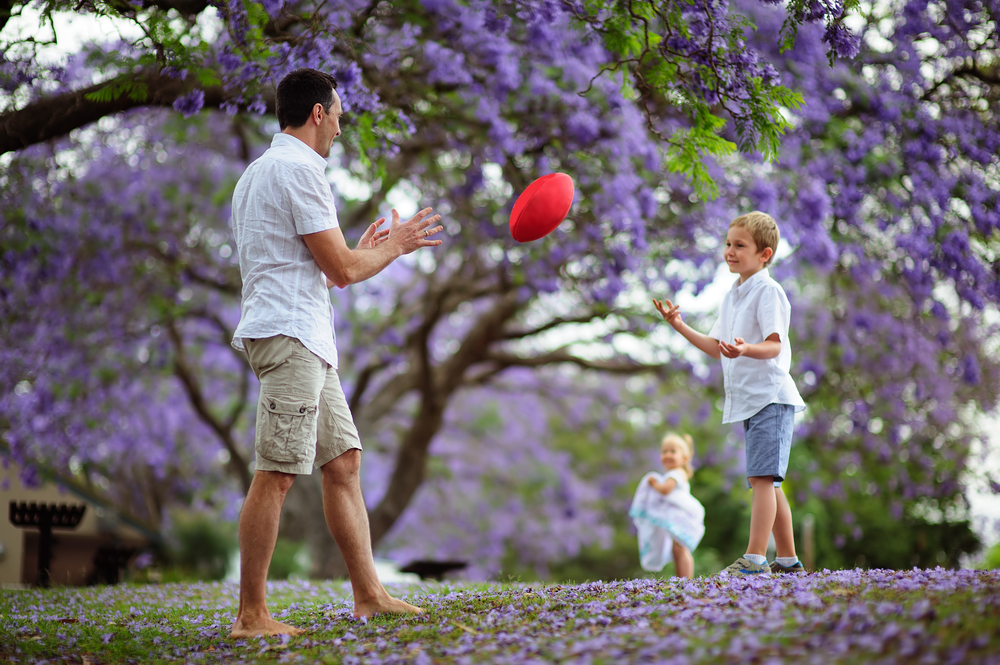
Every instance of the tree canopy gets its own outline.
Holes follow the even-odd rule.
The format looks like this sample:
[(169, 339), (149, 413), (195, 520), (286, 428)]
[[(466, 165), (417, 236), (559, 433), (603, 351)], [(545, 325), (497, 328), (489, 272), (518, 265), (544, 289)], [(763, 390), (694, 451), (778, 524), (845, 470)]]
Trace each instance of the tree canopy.
[[(722, 384), (717, 370), (678, 351), (646, 305), (649, 297), (685, 291), (696, 295), (715, 278), (723, 230), (737, 213), (759, 207), (777, 217), (785, 246), (773, 271), (793, 299), (795, 376), (809, 405), (789, 482), (797, 503), (829, 514), (830, 538), (841, 550), (865, 539), (876, 513), (927, 523), (961, 521), (977, 412), (994, 410), (1000, 377), (989, 313), (1000, 298), (997, 2), (900, 2), (853, 8), (859, 30), (850, 32), (840, 3), (582, 2), (249, 3), (39, 4), (43, 26), (62, 10), (111, 17), (136, 25), (140, 37), (97, 41), (55, 63), (41, 58), (45, 30), (26, 36), (0, 32), (2, 252), (0, 286), (0, 435), (8, 458), (102, 492), (137, 520), (158, 524), (167, 505), (179, 501), (231, 504), (248, 481), (256, 384), (228, 343), (238, 317), (240, 282), (228, 225), (231, 187), (277, 126), (269, 113), (275, 80), (298, 65), (335, 72), (347, 116), (333, 183), (349, 239), (394, 201), (416, 200), (445, 214), (446, 245), (395, 264), (371, 281), (334, 294), (343, 380), (367, 449), (366, 480), (374, 541), (471, 557), (489, 573), (513, 547), (541, 566), (612, 536), (594, 520), (650, 459), (641, 452), (666, 422), (702, 432), (701, 463), (721, 487), (737, 491), (740, 461), (712, 409)], [(505, 228), (513, 196), (535, 177), (558, 169), (574, 176), (579, 194), (568, 220), (545, 241), (517, 246)], [(319, 540), (309, 482), (300, 482), (287, 510), (286, 529)], [(631, 435), (616, 407), (648, 413)], [(9, 26), (29, 6), (8, 2), (0, 19)], [(319, 560), (317, 573), (335, 573), (336, 561)]]

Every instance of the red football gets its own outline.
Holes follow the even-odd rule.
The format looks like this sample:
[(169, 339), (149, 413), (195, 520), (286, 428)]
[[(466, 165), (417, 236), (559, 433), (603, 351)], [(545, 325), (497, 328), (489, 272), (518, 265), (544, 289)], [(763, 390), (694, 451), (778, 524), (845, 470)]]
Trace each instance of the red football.
[(512, 237), (520, 243), (533, 241), (543, 237), (553, 231), (565, 218), (572, 204), (574, 193), (574, 183), (571, 177), (564, 173), (553, 173), (539, 178), (529, 185), (518, 198), (513, 208), (510, 219), (510, 229)]

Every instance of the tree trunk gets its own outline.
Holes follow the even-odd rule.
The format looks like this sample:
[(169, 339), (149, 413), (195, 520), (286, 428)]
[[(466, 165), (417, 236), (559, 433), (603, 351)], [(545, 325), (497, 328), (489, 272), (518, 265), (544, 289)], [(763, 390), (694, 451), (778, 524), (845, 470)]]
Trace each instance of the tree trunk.
[(493, 307), (483, 315), (470, 330), (456, 352), (447, 360), (436, 366), (431, 365), (427, 348), (427, 336), (436, 318), (427, 317), (432, 325), (426, 325), (426, 334), (415, 340), (418, 345), (416, 356), (422, 360), (412, 368), (421, 378), (415, 382), (421, 394), (421, 405), (409, 428), (401, 440), (388, 490), (376, 507), (369, 511), (373, 543), (378, 543), (395, 524), (407, 507), (424, 480), (430, 443), (442, 426), (445, 411), (450, 397), (462, 386), (466, 370), (474, 364), (487, 359), (491, 343), (502, 337), (504, 324), (512, 318), (518, 310), (518, 304), (513, 291), (505, 291), (499, 295)]

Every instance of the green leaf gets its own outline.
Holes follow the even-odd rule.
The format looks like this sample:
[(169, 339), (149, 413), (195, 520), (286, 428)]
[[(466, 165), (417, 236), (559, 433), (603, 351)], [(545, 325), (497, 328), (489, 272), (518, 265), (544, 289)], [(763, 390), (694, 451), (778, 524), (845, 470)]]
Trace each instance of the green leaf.
[(217, 72), (213, 69), (204, 67), (195, 70), (195, 75), (197, 79), (202, 87), (209, 87), (221, 85), (222, 81)]
[(148, 95), (148, 91), (145, 85), (129, 79), (119, 79), (109, 83), (101, 88), (85, 95), (86, 99), (103, 103), (108, 103), (125, 95), (132, 99), (140, 102), (145, 101)]

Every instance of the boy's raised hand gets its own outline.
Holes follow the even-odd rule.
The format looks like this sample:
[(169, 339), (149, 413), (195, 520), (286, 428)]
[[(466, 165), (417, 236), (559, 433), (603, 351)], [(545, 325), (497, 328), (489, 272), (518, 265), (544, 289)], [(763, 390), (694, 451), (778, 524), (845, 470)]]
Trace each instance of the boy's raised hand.
[(739, 357), (745, 354), (748, 346), (743, 338), (739, 337), (736, 337), (733, 345), (723, 341), (719, 342), (720, 353), (731, 359)]
[(666, 298), (662, 301), (653, 298), (653, 304), (667, 322), (676, 329), (682, 323), (682, 319), (679, 307), (679, 305), (674, 305), (670, 300)]

